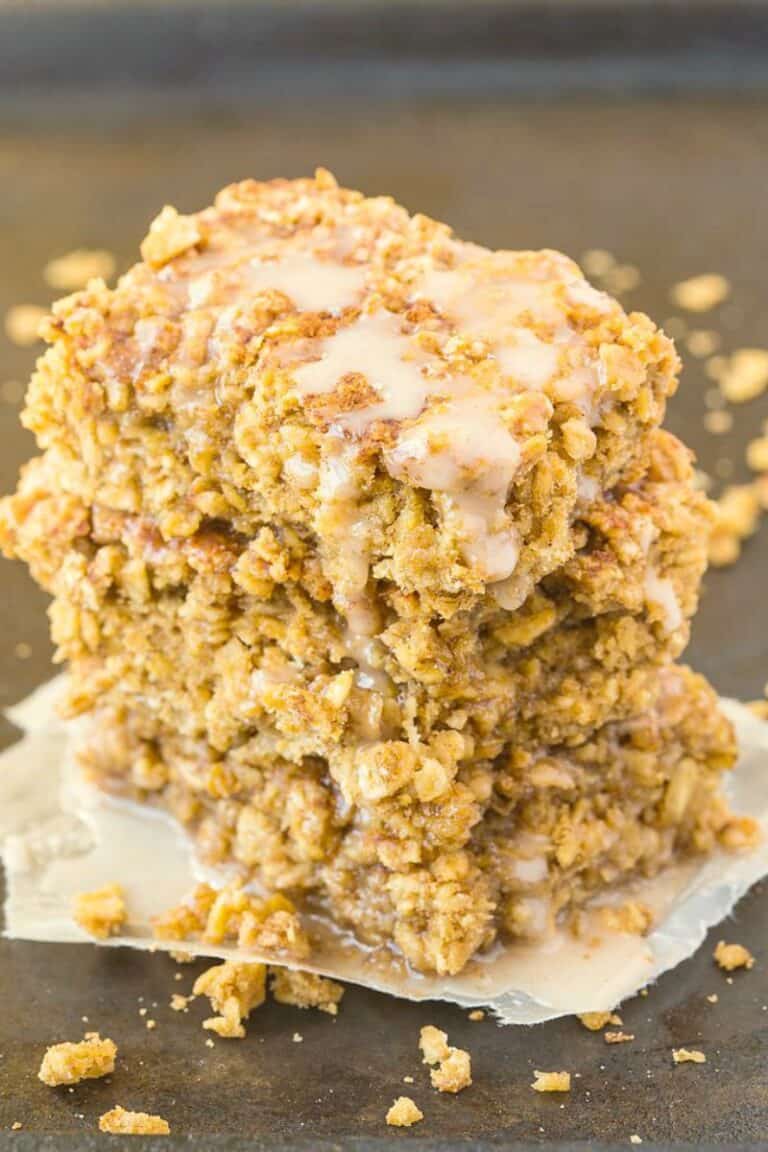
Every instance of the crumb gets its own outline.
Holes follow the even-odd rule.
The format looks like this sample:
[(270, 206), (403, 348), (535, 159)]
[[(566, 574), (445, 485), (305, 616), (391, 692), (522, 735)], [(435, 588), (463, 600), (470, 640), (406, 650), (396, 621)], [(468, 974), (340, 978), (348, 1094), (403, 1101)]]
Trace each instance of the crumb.
[(640, 989), (639, 994), (642, 997), (647, 997), (649, 994), (648, 987)]
[[(193, 963), (196, 959), (195, 954), (185, 951), (173, 950), (169, 952), (170, 957), (177, 963), (182, 964), (186, 964)], [(179, 973), (175, 973), (175, 979), (180, 980), (183, 978), (183, 974)]]
[(717, 992), (707, 996), (706, 999), (709, 1003), (714, 1004), (718, 1003), (719, 998)]
[(410, 1076), (411, 1075), (407, 1075), (403, 1077), (403, 1082), (409, 1084), (413, 1084), (414, 1082), (414, 1077)]
[(729, 972), (739, 968), (751, 969), (754, 964), (754, 958), (747, 948), (739, 944), (728, 944), (721, 939), (713, 952), (713, 958), (722, 969)]
[(21, 1130), (23, 1126), (21, 1122), (16, 1121), (11, 1124), (11, 1130), (16, 1131)]
[(428, 1025), (421, 1028), (420, 1033), (419, 1046), (423, 1054), (423, 1063), (434, 1064), (446, 1059), (450, 1050), (447, 1041), (447, 1034), (434, 1026)]
[(29, 658), (32, 654), (32, 646), (28, 643), (23, 641), (16, 644), (14, 649), (14, 653), (17, 658), (24, 660)]
[(391, 1126), (409, 1127), (423, 1119), (423, 1114), (411, 1097), (401, 1096), (396, 1099), (386, 1115), (386, 1123)]
[(73, 291), (84, 287), (92, 279), (108, 280), (115, 272), (115, 260), (113, 254), (106, 250), (77, 249), (61, 257), (52, 259), (44, 266), (43, 277), (50, 286), (59, 291)]
[(721, 435), (726, 434), (733, 428), (733, 416), (729, 411), (721, 410), (715, 410), (706, 412), (703, 419), (706, 430), (715, 435)]
[(7, 311), (5, 317), (5, 331), (12, 343), (24, 347), (33, 345), (41, 339), (39, 332), (40, 324), (47, 315), (46, 309), (35, 305), (17, 305)]
[(181, 981), (183, 978), (183, 973), (177, 972), (175, 973), (174, 974), (174, 980), (177, 981)]
[(709, 542), (709, 561), (714, 566), (726, 566), (735, 562), (740, 554), (742, 541), (748, 538), (756, 532), (759, 523), (760, 507), (758, 495), (753, 485), (734, 485), (727, 487), (715, 504), (715, 521), (711, 531)]
[(579, 1013), (578, 1018), (584, 1027), (591, 1031), (599, 1031), (608, 1024), (619, 1026), (623, 1023), (621, 1017), (614, 1013), (606, 1011), (602, 1012), (597, 1012)]
[(298, 1032), (294, 1032), (292, 1039), (294, 1043), (299, 1043), (303, 1042), (303, 1035)]
[(757, 348), (743, 348), (736, 351), (728, 358), (718, 381), (721, 390), (726, 399), (734, 403), (743, 403), (761, 396), (768, 386), (768, 350)]
[(188, 1005), (193, 998), (193, 997), (178, 994), (174, 994), (171, 996), (170, 1005), (171, 1009), (176, 1012), (187, 1011)]
[(472, 1084), (471, 1069), (471, 1059), (468, 1051), (454, 1047), (450, 1047), (446, 1058), (441, 1061), (438, 1066), (431, 1070), (430, 1075), (432, 1086), (442, 1092), (457, 1093)]
[(220, 944), (228, 940), (235, 940), (239, 948), (255, 950), (302, 959), (309, 955), (310, 945), (295, 908), (288, 899), (278, 894), (264, 899), (247, 892), (239, 882), (232, 882), (218, 890), (203, 882), (195, 888), (190, 898), (152, 921), (155, 938), (163, 940), (185, 940), (200, 935), (207, 943)]
[(604, 1034), (604, 1039), (607, 1044), (617, 1044), (629, 1042), (635, 1040), (635, 1035), (631, 1033), (620, 1031), (606, 1031)]
[(37, 1076), (47, 1086), (73, 1085), (84, 1079), (99, 1078), (108, 1075), (114, 1071), (117, 1048), (114, 1042), (109, 1038), (102, 1039), (96, 1034), (90, 1034), (88, 1038), (81, 1042), (66, 1042), (53, 1045), (46, 1050)]
[(170, 1134), (170, 1127), (167, 1121), (158, 1115), (153, 1115), (142, 1112), (127, 1111), (118, 1105), (110, 1111), (103, 1114), (99, 1119), (99, 1128), (101, 1132), (113, 1134), (162, 1135)]
[(682, 1048), (672, 1050), (673, 1060), (675, 1064), (679, 1064), (689, 1062), (701, 1064), (706, 1062), (706, 1056), (702, 1051), (698, 1050)]
[(605, 289), (611, 293), (618, 296), (631, 291), (639, 285), (641, 277), (638, 267), (627, 264), (619, 265), (617, 264), (606, 272), (603, 278)]
[(277, 1002), (303, 1008), (315, 1008), (334, 1016), (338, 1014), (338, 1006), (344, 994), (345, 989), (341, 984), (314, 974), (282, 968), (270, 968), (272, 995)]
[(140, 1016), (144, 1017), (146, 1016), (148, 1012), (148, 1008), (144, 1007), (140, 1007), (138, 1011)]
[(700, 312), (708, 311), (719, 305), (729, 296), (731, 289), (728, 280), (720, 274), (703, 274), (675, 284), (671, 291), (671, 297), (674, 303), (687, 311)]
[(629, 1136), (630, 1143), (637, 1145), (643, 1142), (641, 1137), (637, 1134), (633, 1134)]
[(727, 371), (729, 362), (727, 357), (723, 355), (716, 355), (707, 359), (704, 368), (705, 374), (714, 381), (719, 382)]
[(89, 1031), (84, 1034), (84, 1040), (95, 1040), (100, 1039), (99, 1031)]
[(719, 333), (711, 330), (692, 330), (688, 335), (686, 339), (686, 345), (690, 354), (698, 358), (705, 358), (713, 355), (720, 346), (721, 340)]
[(205, 1043), (206, 1047), (210, 1048), (214, 1048), (215, 1047), (215, 1043), (214, 1042), (211, 1038), (206, 1038)]
[(566, 1071), (556, 1071), (546, 1072), (535, 1070), (534, 1072), (535, 1080), (531, 1087), (538, 1092), (566, 1092), (570, 1091), (571, 1085), (571, 1074)]
[(146, 1022), (146, 1026), (147, 1030), (153, 1030), (157, 1027), (155, 1019), (148, 1019)]
[(588, 276), (601, 277), (605, 276), (616, 264), (616, 260), (612, 253), (603, 249), (591, 249), (586, 251), (581, 255), (579, 263), (584, 271)]
[(118, 934), (127, 917), (127, 913), (122, 886), (116, 884), (110, 884), (90, 892), (80, 893), (75, 896), (73, 913), (75, 922), (94, 938), (104, 939), (112, 935)]
[(752, 440), (747, 446), (746, 456), (748, 465), (753, 471), (760, 472), (768, 472), (768, 435), (763, 436)]
[(478, 1009), (471, 1011), (468, 1015), (468, 1019), (473, 1022), (477, 1022), (481, 1021), (485, 1019), (485, 1011)]
[(241, 1022), (248, 1018), (252, 1010), (264, 1002), (266, 994), (266, 966), (258, 963), (246, 963), (226, 962), (208, 969), (197, 978), (193, 989), (194, 995), (205, 995), (210, 999), (212, 1007), (217, 1015), (204, 1021), (203, 1027), (215, 1032), (222, 1038), (243, 1038), (246, 1032)]
[(432, 1086), (443, 1092), (456, 1093), (472, 1084), (470, 1054), (465, 1050), (447, 1045), (447, 1034), (433, 1026), (429, 1025), (420, 1030), (419, 1046), (423, 1054), (423, 1063), (437, 1066), (432, 1068), (430, 1075)]

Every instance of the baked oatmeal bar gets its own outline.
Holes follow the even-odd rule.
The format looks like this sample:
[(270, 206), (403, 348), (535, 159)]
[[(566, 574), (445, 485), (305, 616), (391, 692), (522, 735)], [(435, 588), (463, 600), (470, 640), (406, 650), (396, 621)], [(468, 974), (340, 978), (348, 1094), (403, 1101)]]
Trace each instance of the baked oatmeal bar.
[(687, 449), (659, 427), (679, 367), (673, 344), (649, 319), (590, 287), (575, 264), (557, 252), (495, 252), (461, 241), (445, 226), (381, 198), (365, 199), (320, 170), (313, 180), (246, 182), (224, 189), (212, 207), (189, 217), (164, 208), (142, 246), (143, 259), (110, 290), (99, 280), (57, 304), (44, 329), (51, 346), (33, 375), (23, 420), (42, 448), (1, 510), (0, 541), (52, 593), (51, 624), (60, 659), (70, 661), (70, 709), (95, 718), (82, 761), (103, 786), (166, 806), (193, 831), (204, 854), (351, 927), (366, 941), (396, 944), (417, 968), (453, 973), (498, 935), (536, 935), (593, 894), (627, 876), (655, 871), (681, 851), (709, 849), (731, 827), (717, 781), (734, 760), (732, 734), (706, 684), (673, 663), (685, 646), (706, 559), (711, 507), (694, 488)]

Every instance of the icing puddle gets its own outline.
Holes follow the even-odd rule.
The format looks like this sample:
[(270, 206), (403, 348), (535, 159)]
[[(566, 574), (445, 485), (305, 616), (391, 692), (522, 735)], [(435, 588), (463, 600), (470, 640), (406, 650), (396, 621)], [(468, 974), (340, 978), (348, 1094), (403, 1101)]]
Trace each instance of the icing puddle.
[[(413, 973), (387, 950), (367, 950), (314, 917), (307, 922), (317, 946), (312, 959), (298, 967), (414, 1000), (445, 999), (466, 1007), (488, 1006), (502, 1023), (536, 1023), (562, 1015), (609, 1009), (691, 955), (701, 943), (708, 929), (725, 917), (748, 888), (768, 872), (768, 726), (736, 702), (723, 704), (738, 733), (742, 753), (728, 790), (735, 809), (751, 813), (762, 825), (765, 840), (749, 854), (723, 854), (684, 864), (651, 881), (639, 881), (615, 894), (615, 903), (637, 898), (654, 910), (656, 927), (646, 938), (602, 932), (598, 943), (590, 931), (580, 940), (562, 930), (544, 944), (494, 948), (484, 959), (472, 961), (459, 977), (444, 978)], [(92, 942), (70, 918), (73, 894), (116, 881), (125, 888), (131, 931), (107, 941), (107, 945), (162, 950), (178, 949), (178, 942), (155, 942), (150, 931), (151, 918), (175, 904), (201, 879), (223, 879), (200, 866), (185, 835), (167, 814), (109, 798), (84, 782), (74, 764), (70, 746), (78, 725), (64, 724), (55, 716), (54, 703), (61, 690), (61, 680), (53, 680), (6, 714), (23, 731), (22, 739), (0, 755), (0, 842), (7, 875), (6, 936), (48, 942)], [(263, 960), (259, 954), (194, 942), (190, 947), (199, 955), (233, 959)]]

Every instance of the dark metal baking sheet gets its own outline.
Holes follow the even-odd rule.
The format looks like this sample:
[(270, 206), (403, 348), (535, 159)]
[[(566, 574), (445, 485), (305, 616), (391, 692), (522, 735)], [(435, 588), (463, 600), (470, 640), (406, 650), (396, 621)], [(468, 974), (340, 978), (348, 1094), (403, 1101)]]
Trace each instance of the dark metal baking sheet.
[[(711, 961), (711, 944), (622, 1011), (635, 1042), (610, 1048), (572, 1020), (504, 1031), (441, 1004), (417, 1006), (350, 988), (338, 1019), (269, 1004), (254, 1015), (246, 1041), (205, 1046), (201, 1004), (180, 1015), (168, 1008), (170, 994), (190, 987), (197, 964), (177, 983), (167, 958), (79, 946), (47, 946), (0, 940), (0, 1146), (84, 1149), (104, 1142), (94, 1131), (98, 1114), (116, 1103), (162, 1113), (193, 1146), (216, 1148), (386, 1149), (405, 1142), (421, 1149), (512, 1147), (626, 1146), (632, 1132), (647, 1146), (765, 1144), (768, 1122), (765, 1075), (768, 1038), (768, 894), (758, 887), (743, 901), (723, 933), (752, 947), (759, 962), (729, 984)], [(368, 95), (309, 100), (244, 97), (212, 102), (168, 85), (166, 102), (145, 86), (128, 93), (99, 79), (100, 96), (58, 84), (29, 103), (7, 73), (0, 81), (0, 312), (14, 303), (49, 300), (40, 272), (47, 258), (79, 246), (106, 246), (127, 266), (149, 217), (166, 201), (187, 209), (204, 204), (219, 185), (238, 177), (300, 174), (321, 163), (366, 192), (388, 191), (409, 206), (450, 221), (460, 233), (492, 245), (561, 248), (576, 256), (589, 247), (605, 247), (641, 269), (643, 281), (630, 300), (662, 321), (674, 311), (666, 293), (673, 281), (701, 271), (722, 271), (734, 284), (733, 299), (717, 320), (727, 346), (765, 345), (768, 290), (764, 213), (768, 171), (768, 108), (761, 94), (677, 94), (676, 99), (578, 96), (517, 99), (485, 91), (477, 74), (472, 94), (423, 91), (392, 102)], [(761, 533), (734, 569), (710, 574), (689, 657), (725, 693), (755, 698), (768, 677), (766, 586), (768, 531)], [(4, 564), (0, 576), (0, 704), (17, 700), (50, 673), (44, 600), (20, 566)], [(704, 378), (700, 365), (689, 359), (668, 422), (696, 448), (705, 469), (731, 458), (740, 479), (744, 445), (768, 415), (768, 398), (738, 410), (731, 435), (711, 437), (702, 426)], [(113, 1036), (121, 1046), (117, 1072), (111, 1080), (51, 1091), (35, 1079), (45, 1045), (78, 1035), (88, 1026)], [(436, 1023), (473, 1054), (474, 1087), (454, 1099), (430, 1091), (418, 1061), (417, 1030), (426, 1022)], [(31, 446), (8, 388), (0, 405), (0, 488), (7, 491)], [(412, 1094), (425, 1112), (425, 1122), (407, 1132), (385, 1129), (384, 1112), (402, 1090)], [(529, 1089), (533, 1069), (557, 1067), (579, 1074), (568, 1097), (540, 1096)], [(26, 378), (34, 356), (0, 338), (0, 381)], [(670, 1049), (684, 1045), (706, 1050), (706, 1065), (673, 1067)], [(158, 1022), (150, 1033), (138, 1011), (143, 1005)]]

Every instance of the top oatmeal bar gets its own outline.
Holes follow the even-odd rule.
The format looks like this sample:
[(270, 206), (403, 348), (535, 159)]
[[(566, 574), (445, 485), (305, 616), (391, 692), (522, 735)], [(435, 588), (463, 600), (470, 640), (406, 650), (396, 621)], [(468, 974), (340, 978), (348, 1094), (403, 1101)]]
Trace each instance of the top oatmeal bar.
[[(457, 240), (446, 226), (407, 212), (390, 201), (340, 189), (327, 172), (313, 180), (236, 184), (219, 194), (214, 207), (186, 218), (164, 208), (142, 246), (143, 259), (110, 291), (99, 281), (56, 305), (46, 333), (53, 345), (33, 378), (25, 420), (44, 446), (76, 460), (83, 474), (80, 482), (93, 504), (150, 519), (165, 541), (188, 539), (213, 519), (250, 540), (268, 523), (282, 522), (311, 535), (336, 608), (357, 638), (377, 630), (376, 607), (368, 585), (376, 579), (424, 600), (429, 611), (448, 611), (457, 598), (481, 595), (487, 587), (510, 610), (520, 604), (538, 579), (572, 556), (574, 515), (641, 458), (645, 432), (659, 423), (675, 382), (676, 356), (671, 342), (642, 314), (626, 315), (618, 303), (589, 286), (574, 263), (557, 252), (495, 252)], [(246, 550), (240, 566), (242, 584), (260, 579), (259, 558)]]
[(445, 225), (342, 188), (321, 170), (313, 180), (244, 182), (220, 192), (213, 207), (188, 217), (164, 208), (142, 246), (143, 259), (110, 290), (99, 280), (55, 306), (23, 416), (44, 453), (28, 466), (0, 518), (0, 541), (53, 593), (52, 634), (71, 670), (71, 709), (93, 711), (98, 726), (83, 759), (104, 785), (163, 803), (193, 829), (207, 857), (235, 864), (247, 877), (315, 903), (370, 942), (395, 942), (416, 967), (452, 973), (497, 935), (532, 936), (600, 889), (638, 871), (652, 872), (679, 851), (709, 849), (730, 825), (717, 780), (734, 759), (731, 733), (701, 679), (668, 667), (685, 645), (705, 562), (711, 508), (693, 486), (688, 452), (659, 427), (678, 364), (672, 343), (649, 321), (589, 286), (574, 263), (556, 252), (495, 252), (458, 240)]

